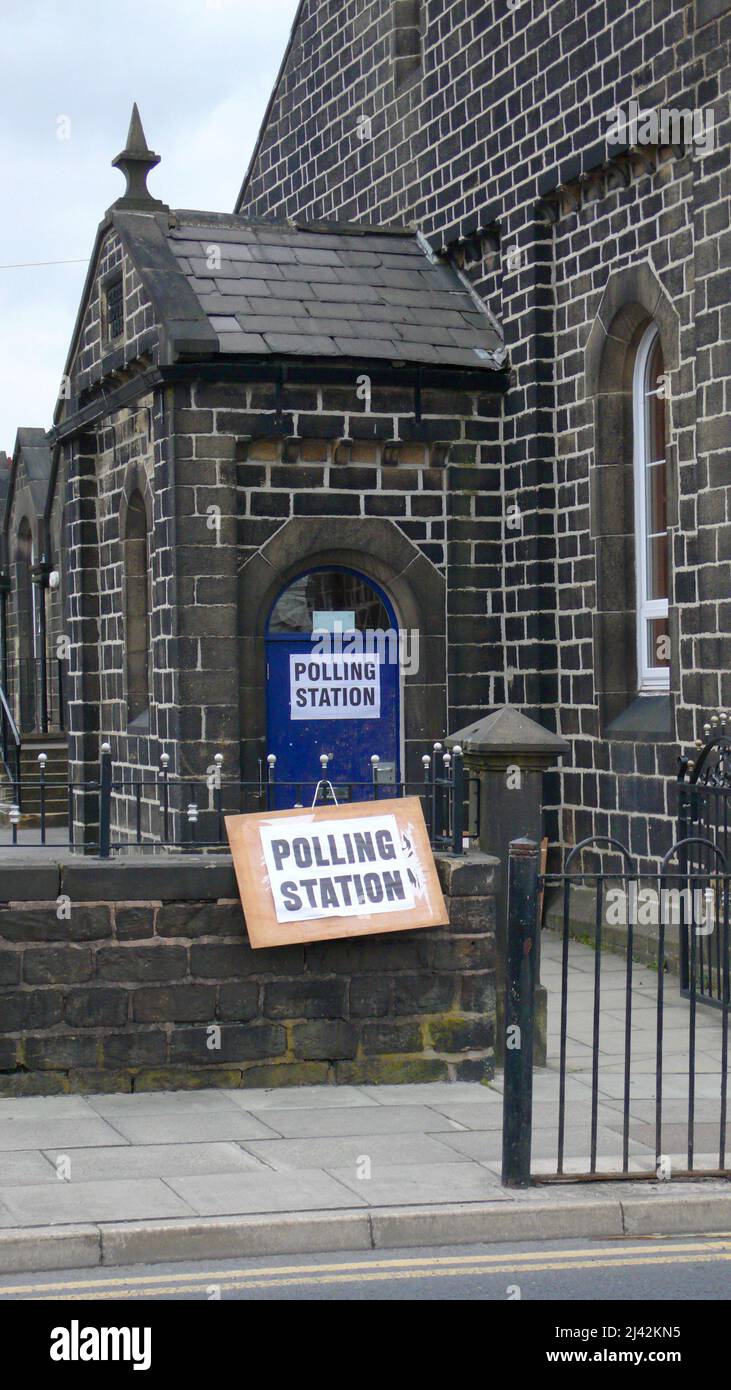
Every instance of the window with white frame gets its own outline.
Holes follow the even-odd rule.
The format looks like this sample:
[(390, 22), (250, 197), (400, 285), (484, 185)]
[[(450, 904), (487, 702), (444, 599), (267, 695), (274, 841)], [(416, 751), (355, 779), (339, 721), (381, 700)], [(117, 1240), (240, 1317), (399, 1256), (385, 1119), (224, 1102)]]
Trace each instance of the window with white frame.
[(657, 326), (652, 322), (640, 341), (635, 362), (633, 405), (634, 437), (634, 469), (637, 605), (638, 687), (641, 694), (659, 693), (670, 688), (669, 589), (669, 542), (667, 508), (665, 380), (662, 347)]

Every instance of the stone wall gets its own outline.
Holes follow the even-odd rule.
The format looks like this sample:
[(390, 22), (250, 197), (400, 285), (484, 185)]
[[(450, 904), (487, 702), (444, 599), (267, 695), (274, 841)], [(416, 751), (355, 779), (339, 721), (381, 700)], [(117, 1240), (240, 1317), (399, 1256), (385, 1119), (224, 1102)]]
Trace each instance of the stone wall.
[(439, 855), (439, 872), (450, 914), (450, 927), (256, 951), (249, 946), (230, 861), (188, 857), (178, 862), (68, 860), (60, 865), (17, 865), (0, 869), (0, 1095), (46, 1094), (79, 1091), (122, 1091), (211, 1086), (234, 1087), (487, 1079), (493, 1074), (495, 1013), (494, 858), (474, 854), (465, 859)]
[[(169, 646), (174, 630), (174, 597), (170, 550), (173, 543), (170, 495), (169, 433), (172, 417), (163, 388), (141, 395), (132, 408), (115, 411), (63, 443), (53, 509), (54, 547), (53, 563), (62, 571), (63, 612), (59, 616), (68, 645), (67, 718), (70, 775), (74, 783), (98, 781), (100, 742), (112, 738), (118, 779), (154, 778), (159, 766), (160, 743), (175, 734), (175, 688)], [(158, 357), (158, 331), (153, 310), (117, 230), (103, 240), (67, 383), (70, 405), (83, 407), (91, 401), (105, 372), (136, 374)], [(143, 493), (155, 531), (155, 544), (150, 546), (150, 692), (154, 717), (128, 725), (125, 652), (123, 545), (127, 504), (134, 489)], [(110, 343), (104, 331), (104, 289), (117, 274), (122, 276), (125, 306), (124, 337)], [(74, 797), (75, 843), (98, 844), (98, 797), (77, 790)], [(135, 812), (129, 796), (115, 796), (115, 824), (129, 826)], [(150, 810), (143, 807), (143, 828), (150, 829)]]
[[(419, 667), (404, 680), (406, 774), (413, 780), (421, 777), (421, 757), (429, 743), (481, 714), (496, 695), (489, 673), (499, 661), (501, 621), (497, 600), (488, 611), (488, 589), (497, 587), (501, 501), (499, 399), (486, 379), (483, 392), (423, 389), (420, 421), (414, 420), (415, 392), (374, 384), (367, 411), (354, 386), (318, 386), (313, 372), (313, 385), (284, 384), (278, 417), (273, 385), (214, 382), (179, 388), (176, 402), (177, 554), (179, 617), (179, 750), (170, 747), (176, 771), (204, 773), (216, 751), (222, 752), (227, 776), (236, 766), (240, 740), (244, 776), (250, 780), (266, 750), (264, 630), (277, 591), (306, 568), (332, 563), (350, 565), (383, 584), (395, 605), (399, 626), (419, 631)], [(220, 528), (212, 530), (205, 509), (220, 508)]]
[[(318, 384), (316, 366), (308, 364), (312, 379), (301, 384), (213, 379), (181, 383), (151, 392), (138, 406), (113, 413), (98, 429), (67, 449), (63, 484), (68, 548), (67, 627), (71, 649), (69, 676), (69, 768), (74, 783), (98, 781), (100, 743), (109, 741), (114, 766), (113, 827), (120, 839), (134, 839), (136, 808), (132, 784), (141, 780), (141, 835), (146, 842), (160, 835), (156, 777), (162, 752), (169, 756), (171, 775), (201, 777), (220, 753), (225, 781), (254, 781), (267, 750), (265, 628), (279, 590), (305, 569), (336, 563), (361, 570), (383, 586), (392, 598), (399, 626), (419, 636), (418, 660), (404, 677), (404, 770), (411, 781), (421, 781), (423, 753), (437, 740), (481, 714), (499, 693), (491, 673), (501, 661), (502, 605), (499, 590), (502, 496), (500, 394), (489, 373), (472, 374), (469, 389), (420, 388), (418, 412), (415, 377), (400, 387), (380, 384), (376, 369), (366, 404), (354, 384)], [(150, 717), (128, 724), (125, 656), (124, 517), (132, 490), (142, 491), (150, 512)], [(98, 797), (78, 791), (75, 797), (75, 836), (93, 850), (98, 841)]]
[[(674, 810), (665, 793), (678, 744), (693, 742), (709, 712), (731, 702), (731, 495), (728, 482), (730, 358), (728, 101), (731, 0), (535, 0), (480, 6), (464, 0), (424, 0), (421, 42), (408, 85), (401, 82), (389, 0), (348, 0), (336, 7), (307, 0), (238, 208), (245, 214), (416, 224), (438, 250), (492, 227), (468, 273), (502, 325), (515, 377), (504, 406), (504, 540), (498, 598), (504, 605), (502, 653), (492, 667), (496, 703), (513, 702), (563, 734), (574, 745), (549, 808), (547, 830), (568, 844), (590, 834), (612, 834), (645, 860), (666, 849)], [(605, 562), (606, 552), (620, 553), (621, 581), (635, 572), (624, 526), (594, 492), (597, 465), (618, 462), (621, 440), (616, 428), (604, 453), (595, 393), (617, 391), (612, 380), (588, 381), (594, 340), (606, 308), (606, 293), (619, 278), (627, 310), (657, 317), (670, 376), (668, 480), (673, 500), (672, 699), (653, 729), (607, 727), (618, 711), (608, 697), (631, 686), (621, 642), (602, 639), (620, 610), (633, 609)], [(714, 115), (716, 148), (649, 146), (613, 169), (608, 136), (614, 110), (635, 100), (643, 110)], [(519, 506), (521, 526), (507, 526), (509, 506)], [(651, 284), (653, 299), (637, 293), (640, 274)]]

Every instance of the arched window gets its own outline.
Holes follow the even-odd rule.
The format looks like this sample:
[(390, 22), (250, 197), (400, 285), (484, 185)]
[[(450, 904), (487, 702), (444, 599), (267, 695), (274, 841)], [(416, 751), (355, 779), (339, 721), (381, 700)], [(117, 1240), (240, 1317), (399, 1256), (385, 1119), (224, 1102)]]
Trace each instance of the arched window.
[(633, 402), (635, 526), (636, 552), (638, 684), (640, 693), (657, 693), (670, 688), (669, 593), (670, 578), (667, 491), (667, 451), (663, 352), (657, 325), (652, 322), (640, 341), (635, 362)]
[(280, 596), (272, 612), (269, 623), (269, 634), (308, 633), (314, 631), (387, 631), (393, 627), (392, 621), (378, 593), (362, 576), (346, 570), (329, 570), (324, 568), (314, 570), (294, 581)]
[(133, 722), (148, 713), (150, 704), (149, 679), (150, 619), (148, 526), (144, 500), (139, 490), (135, 490), (130, 496), (127, 509), (124, 544), (125, 598), (125, 643), (128, 722)]

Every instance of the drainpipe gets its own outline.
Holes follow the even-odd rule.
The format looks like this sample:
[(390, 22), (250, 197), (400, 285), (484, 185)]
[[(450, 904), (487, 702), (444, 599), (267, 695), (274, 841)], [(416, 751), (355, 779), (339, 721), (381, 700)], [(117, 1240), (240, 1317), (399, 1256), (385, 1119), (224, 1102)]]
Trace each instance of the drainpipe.
[(32, 568), (31, 577), (38, 590), (38, 616), (40, 656), (40, 706), (39, 713), (40, 731), (46, 735), (49, 729), (46, 636), (46, 598), (51, 567), (45, 548), (40, 560)]
[(7, 695), (8, 689), (8, 654), (7, 631), (7, 601), (11, 586), (9, 572), (3, 563), (0, 569), (0, 679)]

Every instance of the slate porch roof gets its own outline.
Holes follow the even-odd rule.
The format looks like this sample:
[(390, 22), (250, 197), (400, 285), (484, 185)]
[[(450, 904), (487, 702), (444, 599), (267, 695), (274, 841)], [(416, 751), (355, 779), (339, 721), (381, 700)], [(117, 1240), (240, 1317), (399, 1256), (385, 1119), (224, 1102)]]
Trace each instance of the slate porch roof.
[(21, 464), (23, 464), (36, 518), (43, 514), (47, 498), (51, 472), (52, 453), (48, 434), (43, 428), (21, 427), (17, 431), (12, 459), (0, 452), (0, 532), (7, 532)]
[(439, 263), (411, 229), (365, 228), (361, 225), (254, 222), (237, 216), (183, 212), (175, 212), (168, 233), (169, 247), (217, 336), (221, 353), (314, 355), (331, 358), (370, 358), (438, 365), (494, 369), (502, 365), (505, 355), (500, 330), (468, 286), (451, 267)]
[[(74, 384), (74, 396), (59, 398), (54, 417), (54, 434), (74, 415), (88, 390), (137, 361), (151, 358), (159, 366), (200, 361), (294, 357), (364, 364), (373, 363), (493, 374), (497, 390), (505, 390), (507, 355), (499, 326), (466, 277), (438, 257), (416, 229), (290, 220), (263, 220), (207, 211), (173, 210), (150, 194), (145, 181), (160, 159), (148, 146), (135, 103), (125, 148), (112, 162), (126, 177), (126, 191), (107, 211), (98, 230), (64, 371)], [(154, 324), (118, 344), (103, 344), (101, 357), (89, 351), (89, 361), (74, 369), (105, 238), (111, 230), (119, 236), (153, 308)]]
[(47, 433), (43, 428), (19, 427), (17, 433), (14, 454), (14, 463), (16, 467), (23, 460), (34, 505), (39, 515), (42, 513), (45, 505), (51, 470), (51, 449)]

